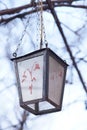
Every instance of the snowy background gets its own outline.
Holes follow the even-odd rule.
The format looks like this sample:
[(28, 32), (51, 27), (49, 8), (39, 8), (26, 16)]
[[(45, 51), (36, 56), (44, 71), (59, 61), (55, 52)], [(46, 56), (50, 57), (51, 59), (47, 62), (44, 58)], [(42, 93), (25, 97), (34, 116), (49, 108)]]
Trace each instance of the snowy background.
[[(0, 24), (0, 130), (16, 130), (16, 127), (12, 127), (18, 124), (19, 126), (19, 123), (22, 117), (21, 117), (24, 110), (19, 106), (19, 100), (18, 95), (15, 75), (14, 68), (12, 61), (10, 60), (13, 56), (13, 54), (16, 49), (18, 44), (21, 42), (21, 45), (18, 51), (18, 56), (26, 54), (35, 50), (39, 48), (37, 37), (36, 22), (34, 18), (35, 13), (34, 15), (33, 13), (30, 19), (30, 22), (27, 26), (27, 30), (23, 38), (22, 34), (25, 28), (25, 26), (27, 22), (28, 16), (24, 20), (16, 19), (4, 25), (5, 24)], [(46, 36), (48, 43), (48, 47), (52, 49), (57, 54), (69, 64), (66, 80), (70, 81), (65, 85), (65, 87), (62, 110), (63, 111), (50, 114), (40, 116), (36, 116), (30, 113), (26, 121), (26, 125), (24, 126), (24, 130), (30, 129), (31, 130), (64, 130), (87, 130), (87, 111), (85, 103), (86, 100), (87, 102), (87, 96), (79, 79), (76, 70), (72, 67), (72, 63), (64, 45), (63, 41), (52, 16), (49, 12), (44, 12), (44, 16), (45, 20), (44, 21)], [(68, 7), (59, 7), (55, 9), (61, 22), (65, 35), (75, 57), (76, 57), (76, 61), (78, 61), (78, 65), (85, 82), (86, 86), (87, 84), (87, 30), (87, 10), (83, 9), (77, 9)], [(12, 0), (0, 0), (0, 10), (8, 8), (11, 8), (21, 6), (29, 3), (29, 0), (14, 1)], [(83, 1), (77, 2), (73, 2), (73, 4), (86, 4), (87, 0)], [(79, 62), (79, 58), (83, 58), (84, 56), (84, 62), (82, 61)], [(34, 30), (33, 32), (32, 34), (32, 30)], [(22, 36), (22, 40), (20, 40), (21, 38)]]

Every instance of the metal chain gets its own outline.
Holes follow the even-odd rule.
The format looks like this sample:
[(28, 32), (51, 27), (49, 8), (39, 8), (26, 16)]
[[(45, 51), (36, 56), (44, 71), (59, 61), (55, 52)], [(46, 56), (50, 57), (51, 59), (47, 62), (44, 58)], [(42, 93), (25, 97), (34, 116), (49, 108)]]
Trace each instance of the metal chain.
[[(37, 35), (36, 33), (37, 37), (36, 35), (37, 39), (36, 40), (38, 41), (36, 42), (40, 44), (40, 15), (39, 8), (39, 4), (36, 5), (37, 17)], [(37, 2), (39, 3), (38, 0)]]
[[(44, 43), (47, 48), (48, 44), (48, 43), (46, 39), (46, 35), (45, 30), (43, 16), (43, 4), (42, 0), (38, 0), (38, 4), (39, 2), (37, 9), (38, 19), (39, 25), (38, 23), (39, 29), (39, 31), (40, 35), (39, 33), (40, 37), (40, 41), (38, 40), (40, 43), (40, 50), (42, 48), (43, 44)], [(40, 13), (39, 11), (40, 9)], [(39, 8), (39, 9), (38, 10), (38, 8)], [(39, 12), (39, 13), (38, 14), (38, 12)]]
[[(40, 33), (40, 41), (37, 39), (40, 43), (40, 50), (42, 47), (44, 42), (46, 47), (48, 46), (48, 43), (46, 39), (46, 35), (45, 30), (43, 18), (43, 4), (42, 0), (38, 0), (38, 4), (39, 3), (36, 8), (37, 8), (37, 10), (38, 20), (37, 18), (38, 22), (41, 22), (38, 24), (39, 28), (38, 32)], [(26, 32), (27, 27), (28, 27), (31, 16), (32, 15), (30, 15), (26, 23), (26, 25), (21, 37), (18, 45), (17, 46), (17, 47), (13, 54), (14, 57), (17, 57), (17, 53), (22, 43), (23, 38)], [(34, 8), (36, 7), (32, 7), (32, 11), (33, 9)], [(39, 13), (39, 11), (40, 11), (40, 12)]]
[(42, 8), (43, 4), (42, 6), (42, 1), (43, 0), (39, 1), (40, 7), (41, 5), (40, 10), (40, 50), (42, 48), (43, 44), (43, 6)]
[(18, 44), (16, 49), (14, 53), (13, 54), (14, 57), (17, 57), (17, 54), (18, 50), (20, 47), (22, 43), (23, 38), (26, 32), (26, 30), (28, 26), (30, 20), (30, 16), (29, 16), (28, 20), (27, 20), (25, 28), (20, 39), (19, 44)]
[[(16, 49), (13, 54), (14, 57), (17, 57), (17, 53), (22, 43), (23, 38), (26, 32), (26, 30), (28, 26), (30, 21), (31, 16), (30, 14), (27, 20), (25, 28), (20, 39), (19, 44), (18, 44)], [(33, 6), (32, 9), (33, 11)]]

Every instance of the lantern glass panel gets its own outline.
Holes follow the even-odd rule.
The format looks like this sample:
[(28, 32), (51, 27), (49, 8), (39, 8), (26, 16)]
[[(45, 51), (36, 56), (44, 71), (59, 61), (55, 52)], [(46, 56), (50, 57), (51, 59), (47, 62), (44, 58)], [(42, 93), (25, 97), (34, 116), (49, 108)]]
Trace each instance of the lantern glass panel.
[(40, 102), (39, 105), (39, 109), (40, 111), (45, 110), (51, 109), (55, 108), (53, 105), (46, 101), (42, 101), (44, 102)]
[(28, 107), (29, 107), (34, 110), (35, 110), (35, 104), (29, 104)]
[(40, 56), (36, 57), (35, 57), (25, 60), (18, 62), (18, 69), (19, 73), (20, 83), (22, 94), (23, 102), (29, 101), (30, 100), (34, 100), (42, 98), (43, 94), (42, 96), (43, 92), (43, 55)]
[(49, 85), (48, 96), (51, 101), (58, 105), (60, 105), (61, 101), (61, 95), (63, 87), (61, 86), (63, 86), (64, 72), (64, 67), (56, 60), (54, 60), (56, 59), (50, 56), (49, 57)]

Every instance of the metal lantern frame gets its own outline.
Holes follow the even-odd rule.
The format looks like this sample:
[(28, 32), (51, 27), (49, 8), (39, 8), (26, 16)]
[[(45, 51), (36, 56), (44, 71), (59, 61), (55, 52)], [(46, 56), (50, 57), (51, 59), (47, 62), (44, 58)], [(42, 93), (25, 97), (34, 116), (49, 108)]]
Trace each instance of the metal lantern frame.
[[(14, 61), (16, 74), (17, 82), (18, 86), (18, 90), (19, 96), (20, 106), (26, 110), (36, 115), (44, 114), (53, 112), (60, 111), (62, 107), (63, 96), (64, 90), (65, 81), (67, 66), (68, 66), (65, 61), (64, 61), (58, 56), (50, 49), (49, 48), (45, 48), (43, 49), (42, 49), (35, 51), (23, 56), (14, 58), (12, 60)], [(37, 98), (32, 100), (23, 101), (23, 98), (20, 78), (18, 64), (24, 61), (28, 60), (42, 56), (43, 58), (43, 76), (40, 78), (43, 78), (42, 91), (42, 98), (38, 98), (37, 100)], [(59, 102), (58, 104), (51, 100), (51, 95), (49, 99), (49, 88), (50, 90), (49, 81), (49, 65), (50, 67), (49, 57), (51, 57), (57, 62), (64, 68), (64, 72), (62, 82), (59, 98)], [(39, 104), (43, 102), (43, 105), (45, 101), (49, 103), (54, 107), (50, 108), (47, 108), (40, 110), (40, 106)], [(58, 91), (58, 87), (57, 85), (56, 91)], [(31, 106), (32, 106), (33, 104), (34, 108), (30, 107)], [(55, 98), (57, 97), (52, 97)]]

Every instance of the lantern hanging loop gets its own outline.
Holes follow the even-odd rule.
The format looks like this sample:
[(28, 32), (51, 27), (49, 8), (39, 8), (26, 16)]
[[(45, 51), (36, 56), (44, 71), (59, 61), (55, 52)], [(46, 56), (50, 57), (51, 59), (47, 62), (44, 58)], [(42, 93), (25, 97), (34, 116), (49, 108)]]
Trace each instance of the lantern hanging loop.
[(17, 56), (17, 53), (15, 52), (14, 51), (13, 55), (16, 59)]

